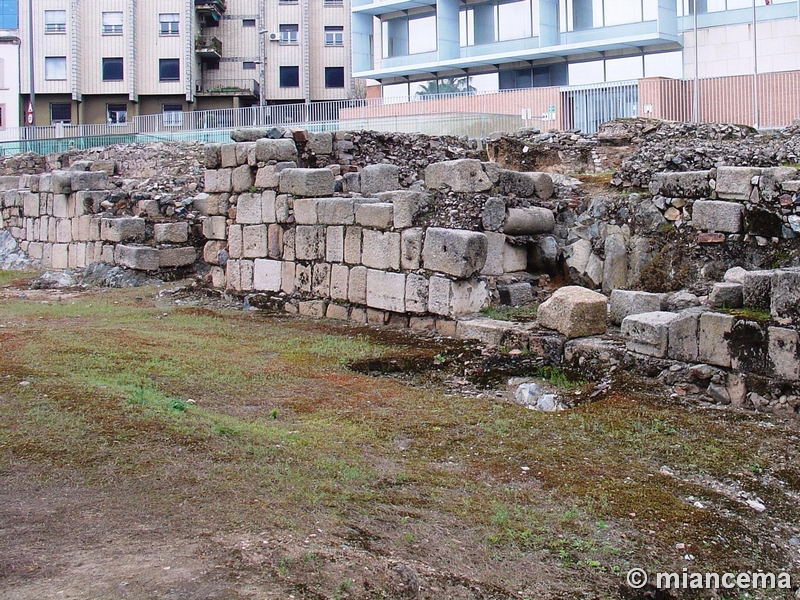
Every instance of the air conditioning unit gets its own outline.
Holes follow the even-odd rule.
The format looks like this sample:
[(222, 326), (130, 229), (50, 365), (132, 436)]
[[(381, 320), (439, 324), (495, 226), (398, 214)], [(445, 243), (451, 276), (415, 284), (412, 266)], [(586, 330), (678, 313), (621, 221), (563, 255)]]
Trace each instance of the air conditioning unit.
[(269, 40), (272, 41), (278, 41), (280, 40), (280, 36), (279, 33), (270, 33), (269, 36)]

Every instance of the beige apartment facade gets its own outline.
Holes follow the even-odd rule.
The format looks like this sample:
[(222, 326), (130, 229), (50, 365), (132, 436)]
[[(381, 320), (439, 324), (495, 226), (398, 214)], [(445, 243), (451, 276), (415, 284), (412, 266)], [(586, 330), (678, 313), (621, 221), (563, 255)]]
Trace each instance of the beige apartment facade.
[(294, 101), (314, 101), (348, 98), (353, 92), (349, 55), (349, 1), (319, 0), (279, 1), (247, 0), (35, 0), (31, 16), (24, 0), (19, 3), (19, 31), (27, 32), (32, 17), (33, 36), (23, 35), (19, 53), (21, 105), (26, 107), (31, 93), (29, 42), (33, 40), (33, 84), (36, 125), (71, 124), (124, 124), (137, 115), (163, 115), (165, 125), (179, 124), (180, 113), (188, 111), (235, 108)]

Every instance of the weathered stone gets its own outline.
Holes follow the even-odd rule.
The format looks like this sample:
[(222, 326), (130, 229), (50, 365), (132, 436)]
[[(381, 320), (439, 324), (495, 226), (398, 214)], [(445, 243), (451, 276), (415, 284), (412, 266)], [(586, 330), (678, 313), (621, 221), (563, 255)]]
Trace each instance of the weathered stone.
[(237, 155), (236, 151), (237, 143), (225, 143), (220, 146), (221, 167), (226, 168), (232, 168), (237, 166)]
[(267, 228), (265, 224), (257, 225), (244, 226), (242, 236), (242, 256), (245, 258), (262, 258), (267, 256)]
[(241, 165), (233, 170), (231, 174), (231, 181), (232, 191), (235, 193), (239, 193), (249, 191), (254, 187), (255, 178), (251, 167), (247, 165)]
[(360, 179), (361, 193), (365, 195), (375, 194), (399, 189), (399, 169), (396, 165), (386, 164), (375, 164), (364, 167), (360, 172)]
[(406, 276), (400, 273), (391, 273), (379, 270), (372, 269), (368, 269), (366, 286), (367, 306), (374, 308), (396, 312), (404, 312), (405, 308), (405, 290)]
[(424, 277), (413, 273), (408, 275), (406, 279), (405, 300), (405, 312), (416, 313), (424, 313), (427, 311), (428, 295), (428, 280)]
[(767, 375), (767, 330), (764, 324), (752, 320), (742, 319), (737, 319), (734, 324), (729, 337), (729, 346), (731, 357), (731, 368), (738, 372), (747, 372), (762, 375)]
[(79, 171), (70, 173), (70, 190), (72, 193), (84, 190), (105, 190), (108, 186), (108, 178), (106, 173), (97, 171), (95, 172), (90, 171), (88, 172)]
[(294, 262), (286, 261), (281, 261), (281, 291), (287, 294), (293, 294), (295, 291), (296, 265)]
[(760, 270), (756, 271), (749, 271), (745, 274), (743, 284), (743, 306), (751, 308), (770, 309), (771, 303), (771, 295), (772, 277), (775, 271), (769, 270)]
[(299, 291), (305, 293), (311, 293), (312, 287), (312, 265), (308, 264), (295, 264), (295, 288)]
[(605, 295), (577, 286), (566, 286), (558, 289), (548, 300), (541, 304), (538, 310), (538, 322), (543, 327), (556, 330), (569, 338), (581, 337), (606, 333), (607, 301)]
[(222, 240), (226, 239), (226, 218), (223, 216), (213, 216), (206, 218), (203, 222), (203, 234), (205, 238), (212, 240)]
[(339, 264), (334, 264), (331, 266), (330, 287), (330, 295), (333, 300), (348, 301), (348, 287), (349, 273), (350, 269), (345, 265)]
[(780, 324), (800, 324), (800, 270), (782, 270), (774, 271), (771, 281), (771, 316)]
[(185, 243), (188, 239), (188, 223), (184, 222), (176, 222), (174, 223), (158, 223), (154, 225), (154, 240), (158, 243)]
[(602, 290), (606, 293), (610, 293), (614, 290), (624, 288), (627, 284), (628, 258), (624, 235), (620, 233), (615, 233), (607, 236), (604, 242), (604, 252)]
[(709, 306), (714, 309), (727, 308), (741, 308), (743, 300), (743, 287), (741, 284), (729, 282), (722, 282), (720, 283), (715, 283), (709, 296)]
[(487, 231), (501, 231), (506, 221), (506, 203), (502, 198), (492, 197), (485, 202), (481, 216), (483, 228)]
[(483, 308), (488, 305), (489, 299), (489, 293), (486, 281), (473, 278), (466, 280), (452, 281), (450, 287), (450, 316), (454, 318), (458, 318), (465, 315), (471, 315), (476, 314)]
[(237, 142), (254, 142), (260, 139), (269, 137), (268, 136), (267, 130), (262, 128), (242, 128), (238, 129), (234, 129), (230, 134), (231, 139)]
[(204, 192), (196, 195), (193, 199), (193, 205), (195, 209), (199, 211), (202, 216), (226, 215), (229, 207), (229, 194), (209, 194)]
[(442, 189), (446, 187), (455, 192), (476, 193), (488, 190), (492, 187), (492, 183), (486, 174), (479, 160), (471, 159), (460, 159), (452, 161), (430, 164), (425, 171), (425, 181), (428, 189)]
[(614, 289), (610, 295), (610, 311), (609, 316), (611, 324), (620, 325), (626, 317), (639, 314), (657, 312), (661, 311), (665, 300), (665, 294), (660, 294), (637, 291)]
[(316, 319), (320, 319), (324, 318), (326, 314), (327, 302), (323, 300), (312, 300), (310, 301), (302, 301), (298, 303), (298, 313), (302, 316)]
[(133, 246), (121, 244), (117, 244), (114, 249), (114, 261), (118, 266), (138, 270), (158, 270), (160, 261), (159, 258), (159, 251), (154, 248), (143, 246)]
[(280, 172), (279, 181), (279, 188), (281, 193), (292, 194), (296, 196), (321, 197), (333, 195), (334, 189), (334, 183), (335, 179), (333, 174), (329, 169), (321, 168), (319, 169), (285, 169)]
[(204, 172), (204, 189), (206, 193), (231, 193), (231, 181), (232, 169), (228, 168), (223, 169), (211, 170), (209, 169)]
[(367, 301), (367, 268), (362, 266), (358, 266), (350, 269), (348, 287), (348, 300), (353, 303), (365, 305)]
[(401, 232), (401, 268), (404, 270), (416, 270), (420, 268), (422, 252), (422, 248), (423, 232), (422, 228), (410, 228)]
[(739, 233), (742, 229), (743, 205), (732, 202), (705, 200), (698, 200), (693, 204), (692, 223), (694, 228), (698, 230), (704, 230), (723, 233)]
[(768, 354), (771, 371), (775, 376), (785, 380), (794, 381), (800, 380), (800, 334), (795, 330), (777, 327), (768, 327)]
[(293, 207), (295, 222), (300, 225), (313, 225), (318, 223), (318, 216), (317, 207), (319, 200), (315, 198), (297, 198), (294, 202)]
[(462, 230), (455, 230), (431, 227), (426, 230), (422, 255), (424, 268), (460, 278), (467, 278), (483, 268), (487, 259), (488, 241), (486, 235), (482, 233)]
[(305, 149), (306, 151), (315, 155), (324, 155), (331, 154), (333, 150), (333, 136), (331, 132), (321, 132), (317, 133), (313, 132), (308, 132), (308, 138)]
[[(503, 273), (509, 273), (518, 272), (527, 270), (527, 256), (528, 254), (526, 245), (515, 245), (507, 242), (502, 247)], [(488, 258), (488, 249), (487, 256)]]
[(539, 207), (531, 207), (527, 208), (512, 208), (508, 210), (506, 222), (503, 227), (503, 232), (508, 235), (532, 235), (552, 232), (555, 225), (555, 219), (552, 211), (548, 209)]
[(317, 216), (319, 224), (334, 225), (352, 225), (354, 222), (354, 200), (346, 198), (322, 198), (317, 200)]
[(522, 281), (505, 285), (498, 285), (497, 290), (502, 304), (510, 306), (522, 306), (532, 304), (534, 299), (531, 283)]
[(218, 169), (221, 165), (221, 149), (220, 144), (210, 143), (204, 145), (203, 149), (204, 155), (204, 165), (207, 170), (211, 170)]
[(277, 188), (279, 185), (280, 172), (287, 168), (296, 168), (298, 163), (291, 161), (293, 162), (279, 162), (273, 165), (266, 165), (258, 169), (256, 176), (254, 185), (258, 188)]
[(203, 260), (207, 263), (215, 265), (220, 265), (220, 253), (226, 252), (226, 245), (224, 241), (219, 241), (213, 240), (208, 242), (204, 245), (203, 252)]
[(463, 339), (477, 340), (483, 344), (496, 347), (501, 345), (507, 333), (515, 327), (514, 323), (507, 321), (503, 321), (482, 317), (476, 317), (472, 318), (464, 319), (458, 321), (456, 327), (456, 337)]
[(189, 247), (162, 248), (158, 250), (159, 260), (159, 267), (164, 268), (168, 268), (186, 266), (193, 264), (197, 259), (197, 252), (194, 247), (188, 246)]
[(722, 166), (717, 168), (715, 192), (720, 199), (741, 200), (749, 200), (752, 186), (753, 177), (760, 175), (762, 169), (753, 167), (736, 167)]
[(243, 256), (243, 225), (233, 224), (228, 227), (227, 235), (228, 237), (228, 250), (229, 258), (236, 259), (241, 259)]
[(101, 221), (101, 239), (105, 241), (121, 242), (126, 241), (140, 241), (144, 239), (145, 235), (145, 220), (137, 217), (122, 217), (118, 218), (103, 218)]
[(260, 162), (279, 161), (277, 162), (290, 161), (297, 162), (297, 148), (294, 142), (289, 139), (272, 139), (264, 138), (256, 141), (256, 160)]
[(676, 318), (669, 325), (669, 342), (668, 355), (670, 359), (688, 362), (694, 362), (698, 360), (699, 349), (698, 342), (698, 336), (699, 318), (703, 310), (696, 308), (691, 308), (678, 313)]
[(658, 311), (627, 316), (622, 322), (622, 332), (625, 337), (628, 350), (650, 356), (661, 358), (666, 357), (669, 345), (669, 325), (679, 317), (676, 313)]
[(400, 270), (401, 242), (401, 237), (400, 233), (388, 232), (383, 232), (367, 229), (363, 229), (363, 242), (361, 256), (361, 263), (368, 267), (375, 269), (388, 270)]
[(542, 236), (539, 240), (528, 246), (528, 267), (535, 272), (550, 274), (555, 274), (558, 270), (559, 249), (558, 242), (554, 236)]
[(344, 226), (332, 226), (327, 228), (326, 233), (326, 261), (337, 263), (344, 260)]
[(552, 178), (547, 173), (531, 172), (521, 172), (505, 170), (499, 170), (498, 184), (503, 195), (511, 195), (522, 198), (527, 198), (535, 196), (541, 199), (549, 199), (553, 194), (554, 188)]
[(315, 296), (326, 298), (330, 296), (330, 263), (315, 263), (312, 267), (312, 292)]
[(726, 282), (737, 283), (743, 285), (747, 272), (746, 270), (741, 267), (736, 266), (731, 268), (726, 271), (723, 277), (723, 281)]
[(362, 244), (362, 227), (348, 227), (345, 229), (344, 252), (344, 261), (349, 264), (361, 264)]
[(295, 229), (295, 256), (296, 260), (319, 260), (325, 257), (325, 242), (324, 227), (320, 226), (316, 226), (298, 225)]
[(425, 193), (405, 190), (397, 190), (377, 194), (377, 199), (381, 202), (391, 202), (394, 207), (393, 211), (394, 225), (394, 229), (403, 229), (413, 227), (414, 220), (421, 210), (428, 206), (431, 200), (430, 195)]
[(669, 172), (655, 173), (651, 179), (648, 187), (652, 195), (660, 195), (669, 198), (708, 198), (712, 192), (709, 182), (711, 174), (709, 171), (687, 171), (685, 172)]
[(708, 364), (725, 367), (731, 367), (731, 357), (729, 345), (729, 339), (735, 320), (733, 316), (719, 313), (705, 312), (699, 318), (699, 360)]
[(356, 224), (366, 227), (383, 230), (387, 230), (392, 228), (394, 220), (394, 206), (390, 203), (362, 203), (357, 206), (355, 212), (355, 220)]

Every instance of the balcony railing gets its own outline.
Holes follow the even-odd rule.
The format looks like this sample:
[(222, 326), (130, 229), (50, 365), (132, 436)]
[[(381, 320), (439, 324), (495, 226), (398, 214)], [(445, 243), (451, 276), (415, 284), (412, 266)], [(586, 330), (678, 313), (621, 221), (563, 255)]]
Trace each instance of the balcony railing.
[(222, 15), (226, 10), (227, 8), (225, 0), (195, 0), (194, 4), (195, 6), (195, 10), (207, 18), (211, 18), (215, 21), (219, 21)]
[(203, 57), (213, 57), (217, 58), (221, 57), (222, 51), (222, 43), (218, 38), (211, 36), (199, 36), (196, 38), (195, 51)]
[(203, 82), (198, 86), (197, 94), (201, 96), (245, 96), (257, 98), (260, 96), (260, 87), (257, 81), (250, 79), (223, 79)]

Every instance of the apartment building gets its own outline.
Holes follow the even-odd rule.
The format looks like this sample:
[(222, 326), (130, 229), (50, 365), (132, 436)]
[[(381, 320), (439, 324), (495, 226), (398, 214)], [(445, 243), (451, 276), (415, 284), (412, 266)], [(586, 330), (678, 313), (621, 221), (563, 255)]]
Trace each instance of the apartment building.
[[(182, 111), (247, 107), (280, 102), (329, 100), (349, 97), (353, 89), (349, 55), (349, 0), (303, 0), (268, 2), (264, 0), (34, 0), (32, 14), (28, 14), (28, 3), (22, 0), (19, 4), (19, 91), (24, 109), (34, 91), (36, 125), (105, 123), (122, 125), (136, 115), (163, 114), (165, 126), (180, 124)], [(0, 0), (0, 27), (4, 4), (17, 5), (16, 0)], [(33, 69), (29, 60), (31, 40), (33, 44)], [(26, 35), (32, 20), (33, 36)], [(3, 47), (0, 39), (0, 59)]]
[(16, 0), (0, 0), (0, 129), (20, 126), (22, 117), (20, 102), (19, 71), (20, 44), (19, 19)]
[[(800, 70), (800, 14), (796, 0), (353, 0), (352, 16), (354, 76), (378, 80), (383, 97), (462, 91), (487, 91), (604, 83), (653, 77), (684, 78), (731, 76), (787, 71)], [(758, 25), (753, 32), (754, 10)], [(757, 47), (757, 65), (753, 55)]]

